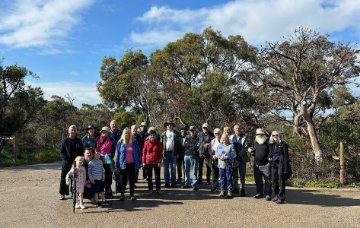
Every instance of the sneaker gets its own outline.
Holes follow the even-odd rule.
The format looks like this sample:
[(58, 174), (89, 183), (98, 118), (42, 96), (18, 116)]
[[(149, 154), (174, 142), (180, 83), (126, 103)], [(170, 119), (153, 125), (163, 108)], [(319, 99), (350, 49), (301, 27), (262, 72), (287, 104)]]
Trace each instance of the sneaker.
[(112, 204), (108, 201), (106, 200), (105, 200), (100, 203), (105, 206)]
[(164, 186), (164, 188), (170, 188), (170, 184), (168, 183), (167, 182)]
[(266, 201), (271, 201), (271, 199), (270, 195), (266, 195), (265, 198)]
[(137, 199), (133, 196), (130, 196), (130, 200), (134, 201), (135, 200)]
[(241, 189), (240, 192), (240, 197), (245, 197), (246, 195), (244, 189)]
[(275, 203), (280, 204), (284, 204), (286, 202), (283, 200), (277, 199), (279, 200), (275, 201)]
[(185, 189), (191, 188), (191, 186), (189, 185), (183, 185), (182, 188)]
[(177, 188), (177, 187), (176, 183), (172, 183), (171, 186), (171, 188)]
[(82, 204), (81, 204), (78, 206), (82, 209), (86, 209), (86, 207)]
[(96, 208), (102, 208), (102, 205), (99, 201), (96, 205)]
[(274, 202), (278, 201), (278, 197), (276, 196), (271, 200)]
[(259, 198), (263, 198), (263, 195), (259, 193), (258, 193), (252, 197), (256, 198), (259, 199)]
[(211, 190), (211, 192), (215, 192), (217, 189), (217, 187), (212, 187)]
[(80, 206), (77, 202), (75, 205), (75, 209), (80, 209)]
[(233, 196), (233, 194), (231, 190), (230, 189), (227, 193), (227, 198), (232, 198)]
[(193, 191), (198, 191), (199, 190), (195, 185), (193, 187)]
[(61, 194), (59, 196), (60, 201), (61, 200), (65, 200), (65, 196)]

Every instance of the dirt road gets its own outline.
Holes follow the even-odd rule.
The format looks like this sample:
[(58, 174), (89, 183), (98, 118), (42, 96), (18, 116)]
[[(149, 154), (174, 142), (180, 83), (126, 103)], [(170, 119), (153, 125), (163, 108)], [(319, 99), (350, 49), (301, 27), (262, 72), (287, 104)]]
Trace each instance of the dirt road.
[(106, 208), (96, 208), (86, 200), (87, 209), (77, 211), (73, 214), (70, 200), (58, 201), (58, 192), (60, 172), (60, 163), (52, 163), (11, 168), (0, 169), (0, 227), (78, 227), (82, 226), (93, 227), (230, 227), (235, 226), (246, 227), (360, 227), (360, 189), (331, 190), (321, 189), (307, 189), (287, 188), (287, 204), (280, 205), (260, 199), (255, 199), (251, 197), (255, 192), (254, 185), (250, 184), (247, 189), (248, 197), (243, 198), (237, 197), (233, 199), (221, 199), (215, 194), (211, 193), (208, 186), (201, 186), (200, 191), (195, 192), (178, 188), (176, 189), (162, 190), (162, 195), (148, 195), (145, 182), (141, 181), (137, 185), (136, 196), (139, 200), (119, 202), (118, 196), (110, 200), (113, 204)]

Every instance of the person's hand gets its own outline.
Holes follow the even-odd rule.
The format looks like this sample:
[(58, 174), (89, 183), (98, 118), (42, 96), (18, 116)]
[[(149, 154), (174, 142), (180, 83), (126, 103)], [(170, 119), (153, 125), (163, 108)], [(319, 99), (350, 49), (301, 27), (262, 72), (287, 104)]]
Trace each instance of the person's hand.
[(161, 167), (161, 163), (162, 162), (158, 163), (158, 167)]
[(213, 159), (216, 160), (217, 159), (216, 155), (213, 155)]
[(146, 165), (146, 163), (142, 163), (142, 166), (145, 167)]
[(224, 154), (223, 156), (222, 154), (220, 158), (223, 162), (225, 159)]

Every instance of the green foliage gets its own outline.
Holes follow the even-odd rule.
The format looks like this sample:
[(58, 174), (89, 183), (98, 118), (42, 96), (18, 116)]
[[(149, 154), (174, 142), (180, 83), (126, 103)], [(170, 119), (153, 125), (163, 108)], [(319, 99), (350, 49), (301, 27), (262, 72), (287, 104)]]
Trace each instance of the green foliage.
[(58, 150), (53, 149), (51, 150), (29, 151), (24, 151), (19, 155), (17, 159), (15, 159), (12, 153), (8, 151), (4, 150), (0, 153), (1, 158), (0, 163), (0, 167), (4, 167), (20, 165), (28, 164), (47, 163), (57, 161), (61, 160), (60, 159), (60, 155)]

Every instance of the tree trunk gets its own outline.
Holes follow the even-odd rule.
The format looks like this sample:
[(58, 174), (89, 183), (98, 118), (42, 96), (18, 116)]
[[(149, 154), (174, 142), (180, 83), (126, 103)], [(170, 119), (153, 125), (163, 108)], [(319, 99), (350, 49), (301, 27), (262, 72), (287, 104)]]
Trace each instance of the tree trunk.
[(302, 137), (302, 133), (300, 127), (299, 128), (300, 119), (301, 115), (297, 114), (298, 115), (294, 115), (293, 122), (294, 126), (293, 131), (293, 135), (295, 135), (301, 137)]
[(322, 150), (321, 150), (317, 135), (315, 129), (314, 123), (310, 120), (311, 121), (305, 119), (307, 126), (308, 135), (309, 135), (312, 148), (313, 151), (315, 156), (315, 161), (320, 162), (322, 161)]

